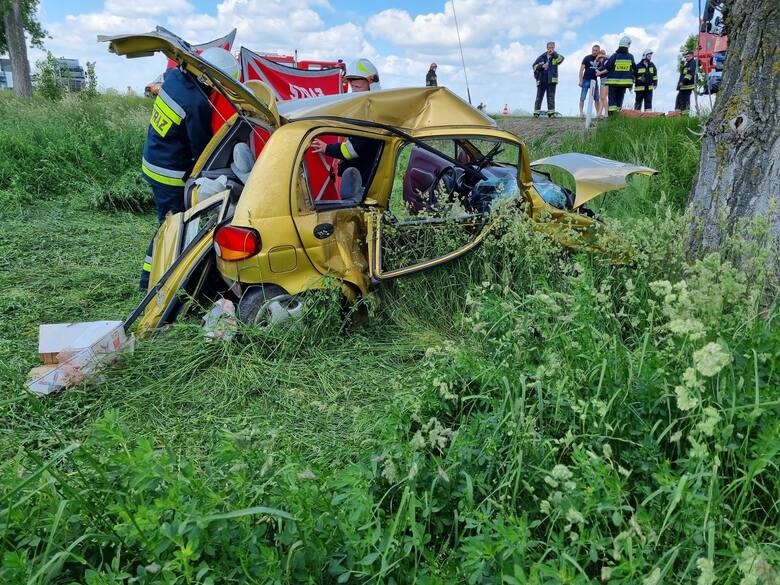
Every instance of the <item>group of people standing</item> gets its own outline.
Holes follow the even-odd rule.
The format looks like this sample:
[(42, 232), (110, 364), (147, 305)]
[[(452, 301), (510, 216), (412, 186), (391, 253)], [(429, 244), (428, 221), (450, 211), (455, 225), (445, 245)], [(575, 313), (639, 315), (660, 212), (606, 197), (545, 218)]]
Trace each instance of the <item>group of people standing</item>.
[[(580, 88), (579, 112), (582, 117), (586, 99), (591, 91), (596, 108), (596, 115), (604, 117), (615, 114), (622, 109), (626, 91), (633, 88), (635, 95), (634, 110), (652, 111), (653, 93), (658, 84), (658, 69), (652, 60), (653, 52), (650, 48), (643, 51), (641, 60), (637, 63), (629, 50), (631, 39), (625, 36), (620, 39), (618, 50), (608, 58), (606, 51), (597, 44), (593, 45), (591, 53), (583, 58), (579, 69), (578, 84)], [(537, 87), (533, 116), (538, 117), (544, 112), (541, 108), (543, 97), (547, 98), (547, 117), (558, 115), (555, 109), (555, 92), (558, 82), (558, 66), (564, 61), (564, 57), (556, 52), (554, 42), (548, 42), (545, 52), (533, 62), (532, 67)], [(690, 109), (690, 97), (695, 86), (696, 64), (691, 51), (684, 53), (685, 60), (677, 86), (678, 93), (675, 106), (676, 111), (686, 111)]]

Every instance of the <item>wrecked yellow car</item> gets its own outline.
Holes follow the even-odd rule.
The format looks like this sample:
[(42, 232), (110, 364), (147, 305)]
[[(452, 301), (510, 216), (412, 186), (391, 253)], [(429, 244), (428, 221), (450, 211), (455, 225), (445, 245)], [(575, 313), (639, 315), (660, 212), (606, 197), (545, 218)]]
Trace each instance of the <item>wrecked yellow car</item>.
[[(149, 293), (129, 321), (139, 318), (139, 334), (147, 333), (174, 320), (189, 305), (187, 300), (212, 300), (224, 295), (238, 300), (238, 318), (248, 323), (269, 323), (300, 315), (307, 290), (325, 287), (336, 280), (349, 301), (364, 296), (382, 282), (445, 264), (473, 250), (493, 227), (500, 210), (519, 210), (534, 219), (546, 218), (541, 227), (565, 246), (597, 251), (597, 235), (604, 225), (582, 205), (600, 191), (618, 188), (632, 173), (654, 173), (650, 169), (577, 154), (542, 160), (534, 171), (522, 141), (445, 88), (402, 88), (275, 103), (272, 93), (260, 82), (239, 83), (203, 61), (179, 38), (161, 29), (153, 33), (105, 38), (112, 52), (130, 57), (162, 52), (223, 94), (237, 110), (215, 135), (194, 167), (185, 187), (186, 212), (169, 215), (156, 234)], [(361, 170), (339, 171), (338, 162), (311, 149), (315, 138), (332, 144), (349, 140), (363, 145)], [(577, 194), (554, 184), (542, 170), (548, 164), (573, 172)]]

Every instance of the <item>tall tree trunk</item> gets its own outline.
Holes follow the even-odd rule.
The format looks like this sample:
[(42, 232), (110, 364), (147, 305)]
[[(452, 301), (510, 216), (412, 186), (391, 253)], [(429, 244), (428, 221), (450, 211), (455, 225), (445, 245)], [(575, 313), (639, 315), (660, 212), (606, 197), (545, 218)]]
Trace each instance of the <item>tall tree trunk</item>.
[(26, 98), (30, 98), (32, 94), (32, 89), (29, 64), (20, 4), (20, 0), (10, 0), (10, 4), (4, 14), (4, 25), (13, 74), (13, 84), (16, 95)]
[(780, 4), (775, 0), (731, 0), (727, 16), (729, 44), (722, 82), (713, 111), (705, 128), (697, 181), (688, 203), (694, 219), (688, 247), (695, 256), (718, 249), (725, 239), (745, 222), (760, 216), (768, 220), (770, 227), (769, 245), (773, 248), (776, 274), (780, 274), (780, 89)]

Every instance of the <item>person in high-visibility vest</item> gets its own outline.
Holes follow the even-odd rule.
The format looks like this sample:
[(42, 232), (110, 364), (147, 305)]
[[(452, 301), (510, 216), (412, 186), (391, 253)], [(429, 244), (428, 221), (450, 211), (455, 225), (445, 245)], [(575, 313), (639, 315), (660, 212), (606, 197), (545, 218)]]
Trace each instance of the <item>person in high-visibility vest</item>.
[[(171, 68), (165, 74), (164, 81), (154, 102), (142, 158), (142, 173), (152, 190), (156, 208), (158, 221), (162, 223), (167, 214), (184, 211), (184, 186), (186, 177), (212, 137), (212, 111), (209, 99), (210, 89), (202, 84), (190, 73), (181, 68)], [(225, 49), (214, 47), (205, 50), (199, 57), (237, 80), (239, 75), (239, 66), (235, 58)], [(147, 290), (148, 286), (152, 260), (152, 244), (150, 242), (143, 265), (139, 285), (142, 290)]]
[(695, 89), (696, 69), (696, 63), (692, 51), (686, 51), (684, 55), (685, 62), (682, 66), (677, 86), (678, 93), (676, 98), (675, 107), (676, 111), (684, 112), (690, 110), (690, 99), (692, 91)]
[(650, 49), (645, 49), (642, 60), (637, 64), (635, 86), (634, 85), (635, 97), (635, 110), (641, 110), (644, 104), (645, 111), (652, 111), (652, 103), (653, 91), (656, 89), (658, 81), (658, 74), (656, 66), (652, 61), (653, 51)]
[(633, 55), (628, 51), (631, 41), (629, 37), (625, 36), (620, 39), (618, 50), (608, 60), (605, 66), (607, 73), (605, 84), (608, 88), (609, 105), (608, 112), (610, 116), (618, 113), (622, 108), (626, 90), (631, 88), (634, 82), (636, 71), (636, 65)]
[(564, 61), (564, 57), (555, 52), (555, 43), (551, 41), (546, 44), (546, 52), (539, 56), (532, 65), (532, 67), (537, 86), (537, 92), (533, 116), (539, 117), (541, 110), (541, 103), (545, 93), (547, 97), (547, 116), (552, 118), (555, 114), (555, 93), (558, 80), (558, 66)]

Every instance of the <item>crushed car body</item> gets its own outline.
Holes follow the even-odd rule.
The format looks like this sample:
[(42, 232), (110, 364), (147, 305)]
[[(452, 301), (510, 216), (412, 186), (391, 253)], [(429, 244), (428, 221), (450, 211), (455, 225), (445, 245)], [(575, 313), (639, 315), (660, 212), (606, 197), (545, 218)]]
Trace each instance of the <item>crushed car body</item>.
[[(445, 88), (404, 88), (277, 102), (269, 88), (257, 80), (244, 84), (221, 73), (189, 50), (186, 43), (165, 30), (152, 33), (105, 38), (112, 52), (131, 57), (161, 51), (230, 100), (237, 112), (216, 133), (196, 163), (185, 185), (186, 212), (167, 216), (155, 239), (149, 294), (127, 322), (138, 320), (138, 335), (147, 334), (172, 321), (195, 301), (231, 296), (238, 301), (238, 318), (247, 323), (278, 322), (280, 314), (300, 314), (301, 294), (337, 281), (349, 301), (365, 295), (384, 281), (430, 269), (455, 260), (476, 247), (496, 224), (496, 216), (507, 211), (525, 214), (561, 244), (579, 250), (608, 251), (600, 241), (609, 234), (603, 223), (582, 205), (596, 188), (617, 188), (616, 168), (602, 165), (607, 175), (577, 178), (584, 170), (576, 167), (577, 196), (558, 186), (562, 200), (545, 200), (545, 183), (554, 184), (541, 170), (533, 170), (526, 147), (517, 136), (498, 128), (496, 122)], [(360, 168), (341, 169), (336, 161), (310, 148), (315, 139), (330, 143), (352, 142), (363, 147)], [(654, 172), (637, 166), (635, 172)], [(548, 159), (536, 163), (555, 164)]]

